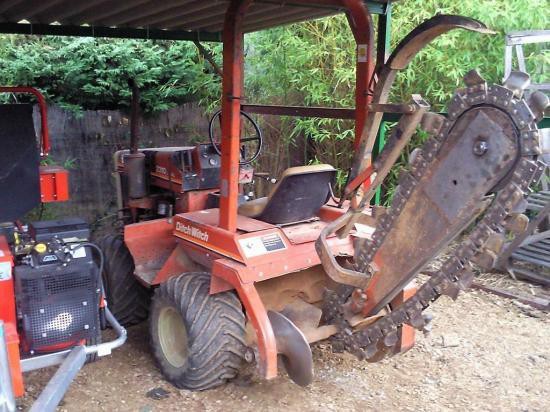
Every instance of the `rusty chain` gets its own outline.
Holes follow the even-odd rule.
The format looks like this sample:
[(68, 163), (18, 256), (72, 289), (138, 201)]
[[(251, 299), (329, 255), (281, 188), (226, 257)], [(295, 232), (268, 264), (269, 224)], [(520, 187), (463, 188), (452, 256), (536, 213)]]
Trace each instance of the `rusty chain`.
[(496, 189), (490, 204), (472, 232), (460, 244), (436, 273), (420, 287), (415, 295), (372, 324), (354, 332), (344, 316), (347, 296), (330, 291), (325, 294), (325, 318), (340, 328), (335, 340), (340, 349), (349, 351), (362, 359), (369, 359), (379, 352), (397, 344), (399, 338), (398, 330), (404, 323), (421, 330), (426, 324), (422, 312), (441, 295), (447, 295), (455, 299), (461, 291), (468, 287), (473, 277), (470, 261), (481, 249), (492, 233), (503, 231), (503, 222), (529, 191), (529, 186), (540, 178), (544, 166), (535, 159), (539, 152), (539, 132), (536, 125), (536, 117), (526, 101), (517, 92), (498, 85), (489, 86), (480, 78), (479, 82), (456, 92), (448, 108), (448, 114), (440, 129), (431, 135), (414, 158), (407, 173), (401, 173), (398, 190), (387, 213), (380, 218), (371, 239), (359, 253), (357, 268), (368, 273), (370, 263), (385, 237), (392, 227), (392, 223), (399, 214), (420, 180), (429, 169), (457, 120), (470, 109), (484, 105), (498, 108), (511, 118), (517, 129), (516, 137), (520, 153), (514, 166)]

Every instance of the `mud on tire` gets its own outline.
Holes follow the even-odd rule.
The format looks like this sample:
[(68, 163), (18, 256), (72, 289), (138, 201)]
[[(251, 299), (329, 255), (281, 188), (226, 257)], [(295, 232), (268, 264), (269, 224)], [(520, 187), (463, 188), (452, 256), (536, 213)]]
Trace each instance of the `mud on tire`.
[(233, 291), (209, 295), (210, 275), (206, 273), (186, 273), (179, 276), (171, 278), (156, 290), (152, 302), (150, 316), (150, 332), (151, 344), (154, 357), (165, 378), (177, 387), (195, 390), (204, 390), (218, 386), (235, 377), (242, 365), (246, 350), (245, 337), (245, 318), (240, 301)]
[(134, 264), (133, 259), (123, 240), (122, 236), (118, 235), (107, 235), (99, 242), (99, 246), (102, 250), (104, 255), (104, 266), (102, 277), (108, 304), (110, 310), (121, 325), (126, 326), (134, 325), (147, 319), (150, 302), (150, 292), (135, 279), (134, 274)]

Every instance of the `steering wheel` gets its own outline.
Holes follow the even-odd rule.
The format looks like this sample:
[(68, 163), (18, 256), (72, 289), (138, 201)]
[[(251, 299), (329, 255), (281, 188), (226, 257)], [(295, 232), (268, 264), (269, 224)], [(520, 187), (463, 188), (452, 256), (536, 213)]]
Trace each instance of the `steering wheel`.
[[(241, 111), (240, 115), (251, 124), (253, 130), (252, 134), (245, 137), (240, 137), (240, 148), (242, 160), (238, 163), (241, 165), (251, 164), (259, 155), (261, 151), (263, 143), (263, 138), (261, 130), (255, 121), (245, 112)], [(221, 110), (219, 110), (211, 117), (209, 124), (209, 138), (212, 145), (217, 154), (221, 156), (221, 143), (219, 138), (216, 138), (214, 131), (216, 122), (221, 125)], [(253, 152), (252, 156), (247, 157), (247, 146), (253, 146), (255, 141), (256, 148)], [(241, 135), (246, 129), (246, 123), (241, 121)]]

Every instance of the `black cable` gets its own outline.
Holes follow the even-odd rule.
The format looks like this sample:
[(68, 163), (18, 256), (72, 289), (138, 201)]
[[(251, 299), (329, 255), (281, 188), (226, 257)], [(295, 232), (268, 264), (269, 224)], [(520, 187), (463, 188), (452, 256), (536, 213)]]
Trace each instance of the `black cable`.
[(100, 260), (99, 258), (100, 265), (99, 263), (100, 274), (103, 273), (104, 261), (104, 255), (102, 250), (94, 243), (88, 241), (84, 242), (75, 241), (71, 242), (65, 242), (65, 244), (70, 245), (78, 245), (81, 247), (85, 247), (87, 246), (92, 248), (98, 253)]
[[(104, 256), (103, 252), (100, 247), (95, 244), (91, 242), (87, 241), (82, 243), (76, 242), (72, 243), (74, 244), (78, 244), (82, 247), (90, 247), (94, 249), (98, 254), (99, 258), (99, 269), (100, 277), (102, 276), (104, 267)], [(102, 291), (102, 293), (104, 293), (103, 289), (103, 285), (101, 281)]]
[(338, 205), (339, 202), (337, 198), (336, 200), (332, 186), (329, 181), (329, 183), (328, 184), (330, 196), (334, 203), (336, 203)]
[[(91, 242), (87, 241), (88, 242), (67, 242), (67, 244), (76, 244), (80, 247), (90, 247), (96, 251), (99, 257), (99, 282), (101, 294), (105, 302), (107, 302), (103, 280), (103, 276), (104, 264), (105, 260), (103, 252), (100, 247), (95, 244)], [(106, 329), (106, 321), (104, 308), (100, 308), (100, 327), (102, 330)]]
[(351, 179), (351, 176), (352, 168), (349, 168), (347, 172), (346, 180), (343, 186), (341, 195), (339, 201), (337, 202), (338, 206), (338, 208), (342, 208), (343, 206), (344, 201), (346, 200), (344, 196), (345, 190), (349, 183)]

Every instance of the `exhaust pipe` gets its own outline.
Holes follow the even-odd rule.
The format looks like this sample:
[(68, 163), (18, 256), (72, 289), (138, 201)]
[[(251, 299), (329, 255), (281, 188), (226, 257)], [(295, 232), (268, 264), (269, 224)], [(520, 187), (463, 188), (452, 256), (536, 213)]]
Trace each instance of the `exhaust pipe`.
[(268, 311), (267, 314), (273, 330), (277, 347), (277, 352), (281, 357), (285, 368), (290, 378), (297, 384), (301, 386), (306, 386), (312, 382), (313, 378), (313, 364), (311, 348), (305, 336), (296, 325), (281, 313), (273, 311)]
[(131, 107), (130, 130), (130, 153), (125, 160), (127, 164), (128, 178), (128, 196), (132, 199), (144, 198), (147, 194), (145, 166), (145, 154), (138, 152), (139, 128), (139, 103), (140, 99), (139, 90), (134, 79), (127, 79), (132, 92)]

